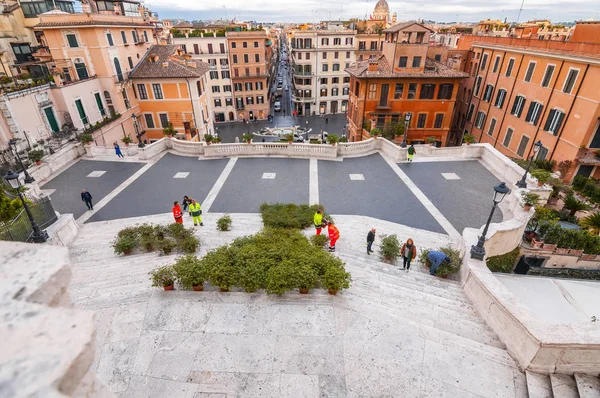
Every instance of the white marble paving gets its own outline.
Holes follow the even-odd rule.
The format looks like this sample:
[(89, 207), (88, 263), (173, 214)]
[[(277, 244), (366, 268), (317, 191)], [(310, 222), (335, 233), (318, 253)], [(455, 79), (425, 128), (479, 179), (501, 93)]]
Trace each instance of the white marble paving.
[(103, 171), (99, 170), (97, 171), (93, 171), (87, 175), (87, 177), (92, 178), (96, 178), (100, 177), (106, 173), (106, 171)]
[(447, 180), (458, 180), (461, 178), (455, 173), (441, 173), (442, 176)]
[(261, 178), (264, 179), (275, 179), (276, 177), (276, 173), (272, 173), (267, 172), (263, 173)]
[(363, 174), (349, 174), (349, 177), (351, 181), (364, 181), (365, 179)]
[(188, 172), (178, 172), (172, 177), (175, 179), (183, 179), (187, 178), (190, 173)]

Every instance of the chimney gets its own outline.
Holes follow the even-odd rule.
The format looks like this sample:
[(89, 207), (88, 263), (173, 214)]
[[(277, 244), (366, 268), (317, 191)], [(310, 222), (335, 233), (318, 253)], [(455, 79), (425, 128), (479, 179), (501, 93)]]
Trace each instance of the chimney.
[(371, 59), (370, 61), (369, 59), (368, 72), (377, 72), (378, 70), (378, 60), (376, 59)]
[(169, 64), (166, 60), (165, 62), (162, 63), (163, 68), (167, 68)]

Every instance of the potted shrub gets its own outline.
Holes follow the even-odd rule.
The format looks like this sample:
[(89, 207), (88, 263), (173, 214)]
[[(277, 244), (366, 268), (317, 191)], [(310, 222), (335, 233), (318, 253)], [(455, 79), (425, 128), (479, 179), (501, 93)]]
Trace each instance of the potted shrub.
[(475, 136), (469, 133), (463, 136), (463, 142), (467, 144), (465, 145), (469, 145), (472, 143), (476, 143), (476, 141)]
[(339, 141), (341, 143), (346, 143), (348, 142), (348, 138), (346, 136), (342, 136)]
[(178, 243), (180, 249), (185, 253), (191, 254), (196, 253), (200, 245), (200, 243), (198, 239), (194, 236), (187, 236)]
[(228, 248), (225, 246), (211, 251), (204, 256), (201, 261), (206, 270), (206, 275), (210, 284), (216, 287), (219, 287), (222, 292), (227, 292), (236, 281), (237, 271), (233, 266), (229, 255)]
[(443, 278), (447, 278), (449, 274), (453, 274), (459, 271), (461, 266), (462, 260), (460, 256), (460, 251), (449, 247), (445, 247), (438, 250), (442, 252), (447, 255), (451, 259), (450, 263), (442, 263), (436, 271), (436, 276), (439, 276)]
[(167, 126), (163, 128), (163, 134), (169, 138), (171, 138), (177, 134), (177, 132), (173, 127), (172, 123), (170, 122), (168, 122)]
[(28, 156), (29, 160), (36, 163), (36, 165), (40, 165), (41, 163), (41, 159), (43, 158), (44, 154), (43, 150), (39, 149), (41, 150), (32, 150), (28, 152)]
[(436, 141), (437, 141), (436, 137), (430, 136), (431, 137), (427, 137), (426, 140), (427, 143), (431, 145), (429, 146), (434, 146)]
[(288, 144), (293, 144), (294, 136), (292, 133), (288, 133), (284, 135), (285, 140), (289, 141), (288, 142)]
[(222, 142), (222, 138), (220, 137), (215, 137), (214, 140), (215, 143), (220, 143)]
[(265, 288), (266, 283), (265, 279), (265, 268), (263, 264), (259, 261), (248, 261), (244, 267), (240, 268), (237, 276), (237, 280), (236, 285), (244, 289), (247, 293), (251, 293), (256, 291), (256, 290)]
[(320, 234), (322, 235), (311, 235), (310, 240), (313, 246), (320, 248), (324, 248), (327, 243), (329, 240), (328, 236), (324, 234)]
[(530, 210), (532, 206), (536, 205), (540, 198), (539, 195), (532, 192), (528, 192), (524, 191), (521, 193), (521, 197), (523, 201), (524, 211), (528, 211)]
[(381, 135), (381, 130), (379, 128), (375, 127), (371, 129), (369, 133), (370, 133), (370, 135), (376, 138)]
[(86, 144), (91, 145), (91, 143), (93, 140), (93, 139), (92, 135), (88, 133), (85, 133), (80, 136), (80, 140), (84, 145)]
[(295, 288), (295, 284), (294, 265), (289, 260), (285, 260), (273, 267), (272, 267), (267, 271), (266, 278), (266, 290), (268, 294), (274, 294), (281, 295), (286, 292)]
[(161, 240), (158, 240), (156, 243), (158, 247), (165, 255), (169, 255), (172, 251), (177, 245), (177, 242), (173, 239), (168, 237)]
[(326, 268), (323, 278), (323, 283), (324, 287), (328, 289), (329, 294), (335, 295), (341, 290), (349, 288), (351, 280), (351, 275), (341, 267), (331, 265)]
[(424, 266), (427, 268), (429, 268), (431, 264), (428, 258), (428, 255), (430, 251), (429, 249), (424, 249), (426, 250), (422, 250), (419, 255), (419, 262)]
[(228, 231), (230, 230), (232, 221), (230, 216), (226, 213), (225, 215), (218, 219), (217, 222), (217, 229), (220, 231)]
[(177, 279), (184, 289), (188, 289), (193, 288), (194, 291), (202, 291), (204, 283), (206, 279), (206, 272), (200, 260), (195, 255), (186, 255), (178, 258), (173, 266), (177, 277)]
[(132, 138), (130, 136), (127, 136), (123, 137), (122, 142), (126, 145), (124, 146), (129, 146), (129, 144), (133, 142)]
[(204, 136), (204, 140), (208, 146), (209, 145), (214, 141), (214, 136), (211, 134), (205, 134)]
[(137, 248), (138, 242), (136, 236), (132, 235), (124, 235), (122, 236), (118, 236), (116, 240), (112, 242), (112, 246), (114, 250), (115, 254), (129, 255), (136, 246)]
[(401, 246), (397, 237), (394, 233), (393, 235), (383, 235), (381, 241), (380, 249), (380, 253), (384, 260), (385, 261), (394, 264), (400, 255)]
[(339, 139), (337, 135), (333, 134), (329, 134), (327, 138), (327, 140), (332, 146), (336, 146), (336, 145), (339, 141)]
[(173, 267), (169, 265), (160, 267), (154, 270), (149, 273), (151, 277), (152, 282), (152, 286), (157, 287), (162, 287), (166, 290), (174, 290), (174, 284), (177, 277)]
[(308, 294), (309, 290), (314, 288), (318, 286), (319, 275), (311, 267), (307, 265), (303, 265), (294, 269), (294, 277), (297, 288), (298, 286), (300, 294)]
[(542, 186), (543, 185), (550, 180), (551, 176), (551, 174), (548, 170), (539, 169), (532, 172), (531, 171), (531, 175), (538, 180), (538, 186)]
[(242, 136), (242, 140), (246, 142), (247, 144), (251, 144), (253, 137), (253, 135), (249, 133), (244, 133)]

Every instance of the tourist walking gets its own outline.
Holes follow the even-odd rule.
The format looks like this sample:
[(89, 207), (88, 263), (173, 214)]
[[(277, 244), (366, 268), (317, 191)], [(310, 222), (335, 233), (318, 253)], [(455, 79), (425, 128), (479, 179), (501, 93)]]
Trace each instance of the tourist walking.
[(120, 147), (116, 141), (114, 144), (115, 154), (120, 158), (124, 158), (124, 157), (122, 153)]
[(328, 232), (330, 241), (329, 242), (329, 251), (331, 252), (335, 252), (335, 247), (336, 243), (340, 236), (340, 234), (338, 228), (334, 225), (332, 221), (328, 221)]
[(417, 254), (417, 250), (412, 239), (410, 237), (404, 244), (401, 249), (400, 253), (403, 259), (403, 270), (409, 271), (411, 262), (416, 258)]
[(373, 228), (368, 232), (367, 239), (367, 254), (369, 255), (373, 252), (372, 247), (372, 245), (375, 239), (376, 230), (377, 229)]
[(430, 251), (428, 254), (428, 259), (430, 263), (430, 275), (435, 275), (436, 272), (439, 267), (444, 263), (450, 263), (450, 259), (445, 253), (437, 251)]
[(328, 117), (325, 118), (325, 123), (328, 124)]
[(190, 204), (189, 209), (192, 215), (194, 226), (198, 225), (203, 226), (201, 215), (202, 214), (201, 205), (198, 203), (193, 199), (191, 199), (192, 203)]
[(82, 201), (84, 201), (88, 208), (88, 210), (93, 210), (92, 197), (92, 195), (84, 189), (81, 193), (81, 197)]
[(322, 230), (323, 224), (323, 217), (322, 212), (323, 212), (322, 208), (318, 208), (313, 218), (314, 225), (316, 229), (316, 235), (320, 235)]
[[(189, 206), (192, 202), (190, 198), (186, 195), (183, 198), (182, 202), (183, 208), (183, 212), (189, 211), (188, 210), (188, 208)], [(191, 216), (191, 212), (189, 212), (190, 217)]]
[(176, 223), (181, 224), (183, 224), (183, 219), (181, 207), (177, 201), (175, 201), (172, 210), (174, 218)]
[(408, 149), (408, 161), (411, 162), (412, 162), (413, 158), (416, 153), (416, 150), (413, 144), (412, 143)]

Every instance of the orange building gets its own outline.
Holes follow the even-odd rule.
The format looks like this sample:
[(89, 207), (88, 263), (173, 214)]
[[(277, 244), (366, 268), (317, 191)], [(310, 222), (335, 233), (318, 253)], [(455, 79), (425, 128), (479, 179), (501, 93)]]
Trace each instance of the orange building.
[(403, 122), (407, 113), (412, 114), (407, 137), (408, 142), (421, 143), (428, 137), (434, 137), (438, 143), (445, 145), (449, 134), (453, 109), (459, 82), (468, 75), (462, 71), (454, 70), (435, 60), (427, 57), (430, 34), (434, 31), (418, 23), (409, 22), (396, 25), (384, 31), (385, 40), (382, 46), (382, 54), (368, 60), (358, 62), (345, 70), (351, 75), (350, 86), (350, 105), (348, 113), (348, 137), (350, 141), (358, 141), (370, 137), (368, 129), (376, 126), (382, 131), (393, 123)]
[(570, 41), (575, 42), (600, 43), (600, 21), (577, 21), (576, 25), (571, 38)]
[(470, 48), (471, 58), (468, 63), (471, 76), (460, 89), (460, 98), (456, 119), (464, 133), (472, 133), (479, 142), (489, 143), (509, 157), (526, 158), (532, 155), (532, 145), (541, 140), (542, 146), (537, 158), (568, 162), (578, 159), (565, 177), (569, 179), (575, 174), (600, 176), (600, 170), (596, 169), (596, 156), (589, 156), (589, 148), (600, 149), (600, 91), (597, 86), (600, 81), (600, 44), (581, 43), (508, 38), (465, 36), (459, 42), (459, 48)]
[(130, 74), (136, 93), (143, 122), (145, 137), (150, 143), (164, 137), (163, 129), (170, 125), (178, 131), (179, 138), (196, 141), (201, 139), (204, 134), (213, 132), (212, 122), (209, 118), (209, 111), (206, 90), (206, 74), (210, 69), (210, 65), (197, 60), (193, 60), (191, 55), (185, 53), (175, 45), (153, 45)]
[(231, 77), (233, 85), (234, 102), (238, 120), (243, 119), (249, 120), (258, 119), (266, 119), (270, 111), (268, 82), (269, 72), (269, 64), (271, 57), (267, 52), (267, 46), (271, 46), (272, 42), (263, 30), (256, 31), (226, 32), (228, 42), (229, 56), (229, 63), (231, 67)]

